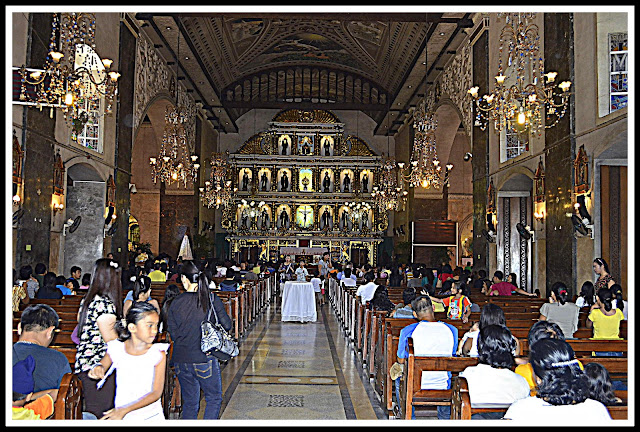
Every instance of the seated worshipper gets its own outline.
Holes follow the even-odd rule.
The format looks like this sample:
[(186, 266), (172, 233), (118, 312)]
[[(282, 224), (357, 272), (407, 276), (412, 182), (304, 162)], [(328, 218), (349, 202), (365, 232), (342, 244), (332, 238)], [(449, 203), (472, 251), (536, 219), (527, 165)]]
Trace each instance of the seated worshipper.
[[(13, 345), (12, 354), (12, 362), (15, 370), (15, 366), (29, 357), (35, 360), (32, 372), (33, 386), (33, 393), (54, 389), (59, 389), (62, 378), (66, 373), (72, 373), (70, 365), (65, 355), (58, 351), (48, 348), (53, 338), (55, 330), (59, 323), (59, 318), (54, 309), (47, 305), (41, 304), (34, 304), (28, 306), (22, 313), (18, 328), (19, 340)], [(14, 380), (19, 380), (25, 377), (14, 376)], [(57, 392), (53, 398), (57, 398)]]
[(456, 281), (451, 287), (451, 296), (442, 299), (431, 297), (432, 302), (441, 303), (448, 308), (447, 313), (447, 318), (456, 320), (461, 319), (463, 323), (467, 323), (471, 312), (471, 303), (468, 297), (463, 295), (462, 282)]
[(573, 338), (573, 335), (578, 328), (578, 317), (580, 309), (575, 303), (568, 301), (568, 296), (567, 287), (561, 282), (557, 282), (552, 285), (548, 303), (541, 305), (539, 320), (546, 320), (558, 324), (566, 338)]
[[(531, 326), (527, 337), (529, 348), (540, 340), (547, 338), (553, 338), (562, 340), (566, 339), (560, 327), (555, 323), (547, 321), (538, 321)], [(536, 393), (536, 385), (534, 381), (532, 365), (527, 358), (525, 363), (519, 365), (515, 368), (514, 372), (522, 376), (527, 382), (530, 388), (531, 395), (534, 396)]]
[[(450, 357), (455, 355), (458, 343), (458, 332), (457, 328), (447, 323), (436, 321), (431, 301), (428, 296), (419, 296), (411, 304), (414, 316), (419, 322), (411, 324), (400, 331), (397, 354), (397, 361), (390, 369), (390, 377), (395, 380), (396, 400), (399, 401), (400, 377), (405, 373), (405, 362), (408, 357), (408, 340), (410, 336), (413, 340), (414, 352), (416, 356), (437, 356)], [(449, 389), (451, 381), (451, 372), (443, 371), (427, 371), (422, 373), (421, 380), (421, 389)], [(451, 406), (437, 406), (438, 419), (450, 419), (451, 413)]]
[(580, 363), (575, 357), (575, 353), (571, 346), (565, 341), (557, 339), (542, 339), (534, 344), (530, 349), (530, 361), (532, 365), (537, 389), (537, 395), (518, 400), (511, 404), (504, 417), (524, 424), (559, 424), (571, 419), (590, 425), (612, 420), (608, 410), (602, 403), (590, 398), (589, 387), (589, 379), (580, 367)]
[[(251, 266), (252, 270), (250, 271), (245, 272), (244, 275), (243, 279), (249, 281), (255, 281), (259, 280), (260, 267), (257, 267)], [(257, 272), (255, 271), (257, 268)]]
[(357, 285), (356, 278), (354, 274), (352, 274), (351, 268), (348, 267), (344, 269), (342, 279), (339, 278), (340, 282), (343, 286), (351, 287), (355, 287)]
[(456, 267), (453, 271), (453, 273), (451, 277), (447, 279), (443, 282), (438, 295), (448, 296), (452, 294), (452, 290), (451, 288), (454, 283), (461, 281), (462, 271), (462, 267)]
[(81, 284), (79, 288), (80, 294), (86, 293), (88, 290), (90, 285), (91, 279), (91, 274), (89, 273), (84, 273), (82, 277)]
[(374, 294), (377, 287), (377, 284), (374, 283), (374, 277), (373, 273), (364, 273), (364, 279), (366, 283), (359, 286), (356, 292), (356, 296), (360, 296), (362, 304), (366, 304), (368, 302), (372, 299)]
[(306, 282), (309, 275), (308, 271), (305, 267), (306, 264), (304, 260), (299, 261), (299, 266), (295, 271), (296, 281), (301, 282)]
[(123, 307), (123, 315), (126, 315), (133, 302), (147, 302), (153, 305), (160, 314), (160, 306), (157, 300), (151, 298), (151, 281), (150, 277), (141, 275), (138, 278), (132, 277), (133, 287), (126, 295)]
[(415, 269), (410, 273), (412, 277), (407, 276), (408, 278), (407, 283), (407, 287), (411, 288), (415, 288), (418, 289), (422, 287), (422, 270), (416, 269)]
[[(337, 278), (340, 282), (341, 281), (346, 278), (350, 278), (351, 279), (355, 282), (357, 281), (357, 277), (353, 272), (351, 267), (344, 266), (346, 267), (342, 271), (338, 273)], [(352, 285), (347, 285), (350, 286)]]
[(40, 299), (61, 299), (63, 296), (62, 292), (56, 286), (56, 277), (55, 273), (51, 272), (47, 272), (44, 277), (43, 287), (38, 290), (35, 298)]
[[(471, 331), (470, 331), (463, 336), (464, 342), (461, 351), (464, 356), (474, 357), (478, 357), (477, 342), (480, 330), (489, 325), (500, 325), (506, 327), (506, 318), (503, 309), (495, 303), (487, 303), (482, 308), (479, 322), (476, 330), (472, 327)], [(518, 339), (514, 336), (516, 344), (513, 354), (515, 357), (520, 351), (520, 345)]]
[(67, 278), (66, 278), (62, 275), (58, 275), (56, 278), (56, 288), (60, 290), (61, 291), (63, 295), (74, 295), (73, 291), (67, 287), (66, 282), (67, 284)]
[(411, 307), (411, 303), (418, 295), (418, 294), (415, 288), (406, 288), (402, 294), (403, 302), (403, 306), (396, 309), (393, 314), (393, 318), (413, 318), (413, 310)]
[(27, 394), (22, 394), (14, 391), (12, 405), (12, 420), (44, 420), (50, 417), (54, 411), (54, 405), (58, 390), (54, 389), (36, 393), (31, 392)]
[(389, 299), (388, 294), (385, 286), (379, 285), (376, 289), (373, 297), (370, 302), (370, 308), (374, 311), (385, 311), (390, 312), (394, 311), (396, 305)]
[(220, 282), (219, 287), (221, 291), (237, 291), (239, 285), (235, 278), (236, 278), (236, 272), (232, 268), (228, 268), (226, 272), (226, 278)]
[(65, 287), (70, 291), (74, 294), (72, 295), (78, 294), (80, 289), (80, 285), (78, 281), (74, 278), (68, 278), (65, 282)]
[(20, 286), (26, 281), (26, 288), (29, 298), (36, 298), (36, 294), (39, 289), (41, 285), (36, 277), (34, 277), (32, 267), (29, 265), (20, 267), (19, 274), (20, 279), (18, 281)]
[(623, 401), (615, 395), (614, 388), (608, 370), (601, 364), (593, 362), (594, 363), (589, 363), (584, 366), (584, 371), (589, 379), (590, 395), (589, 397), (600, 402), (606, 406), (623, 404)]
[(166, 273), (161, 270), (161, 263), (160, 261), (156, 261), (153, 266), (153, 271), (149, 272), (148, 276), (151, 280), (151, 282), (166, 282)]
[[(478, 337), (478, 365), (468, 367), (458, 375), (467, 379), (471, 406), (475, 407), (484, 404), (500, 404), (509, 405), (517, 400), (529, 397), (529, 385), (525, 379), (511, 370), (514, 365), (513, 351), (515, 347), (515, 341), (510, 331), (505, 327), (497, 325), (490, 325), (482, 328)], [(471, 419), (502, 419), (503, 413), (488, 413), (473, 414)]]
[(502, 296), (511, 295), (513, 291), (518, 292), (517, 293), (532, 297), (536, 297), (536, 294), (527, 292), (504, 280), (503, 282), (504, 274), (499, 270), (494, 273), (493, 279), (493, 283), (490, 288), (490, 294), (488, 295), (494, 296), (498, 295)]

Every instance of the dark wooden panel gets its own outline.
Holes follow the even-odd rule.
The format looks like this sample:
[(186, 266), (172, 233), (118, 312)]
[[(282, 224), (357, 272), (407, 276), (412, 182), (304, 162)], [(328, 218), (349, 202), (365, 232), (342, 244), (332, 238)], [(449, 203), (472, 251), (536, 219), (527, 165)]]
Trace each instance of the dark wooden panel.
[(456, 224), (454, 221), (446, 220), (416, 220), (414, 223), (414, 244), (439, 244), (456, 245)]

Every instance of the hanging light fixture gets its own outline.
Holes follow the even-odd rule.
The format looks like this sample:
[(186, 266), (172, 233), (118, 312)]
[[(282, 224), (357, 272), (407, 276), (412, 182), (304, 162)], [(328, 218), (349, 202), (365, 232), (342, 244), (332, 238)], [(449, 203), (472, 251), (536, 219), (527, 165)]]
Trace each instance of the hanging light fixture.
[[(505, 15), (505, 25), (501, 31), (498, 63), (498, 74), (495, 78), (496, 82), (494, 91), (479, 98), (479, 87), (475, 86), (467, 91), (475, 101), (477, 109), (475, 125), (485, 130), (489, 122), (493, 122), (495, 132), (509, 130), (518, 133), (528, 131), (541, 135), (542, 131), (556, 125), (566, 112), (569, 100), (571, 81), (566, 81), (556, 84), (557, 72), (544, 72), (544, 62), (540, 48), (540, 38), (537, 25), (529, 22), (535, 18), (535, 13), (514, 13), (498, 14), (498, 19)], [(505, 76), (506, 71), (503, 62), (503, 52), (506, 45), (507, 68), (513, 67), (515, 75), (512, 84), (508, 83), (509, 77)]]
[(425, 98), (414, 114), (414, 121), (413, 126), (415, 130), (415, 135), (411, 157), (409, 166), (405, 169), (404, 163), (398, 163), (402, 179), (408, 183), (410, 187), (416, 187), (420, 186), (426, 189), (434, 188), (439, 189), (443, 182), (441, 171), (440, 162), (438, 159), (436, 145), (436, 135), (437, 121), (434, 113), (427, 109), (427, 103)]
[(178, 67), (179, 63), (179, 32), (178, 35), (178, 45), (176, 59), (176, 106), (167, 106), (165, 113), (165, 126), (159, 156), (149, 158), (152, 171), (152, 178), (155, 184), (158, 180), (169, 185), (176, 182), (179, 186), (181, 182), (186, 187), (189, 182), (195, 182), (197, 178), (197, 172), (199, 168), (198, 158), (197, 154), (191, 154), (189, 150), (188, 139), (185, 126), (191, 122), (192, 114), (186, 107), (180, 104), (178, 79), (179, 73)]
[(228, 152), (222, 153), (213, 152), (211, 158), (211, 171), (209, 180), (205, 181), (205, 187), (200, 187), (201, 197), (202, 202), (209, 208), (217, 208), (229, 206), (234, 198), (238, 188), (232, 188), (232, 182), (230, 179), (230, 168), (228, 162)]
[[(40, 110), (44, 106), (51, 107), (51, 118), (53, 114), (53, 108), (61, 108), (65, 119), (72, 129), (72, 138), (77, 140), (77, 135), (82, 132), (86, 123), (96, 123), (98, 115), (111, 114), (114, 100), (117, 94), (117, 82), (120, 75), (117, 71), (111, 70), (112, 60), (105, 58), (101, 59), (95, 51), (95, 15), (91, 13), (77, 13), (61, 14), (53, 13), (52, 30), (48, 53), (43, 70), (27, 70), (24, 65), (20, 68), (21, 82), (20, 100), (34, 103)], [(100, 103), (104, 98), (104, 105), (100, 110)], [(56, 33), (59, 32), (59, 47)]]

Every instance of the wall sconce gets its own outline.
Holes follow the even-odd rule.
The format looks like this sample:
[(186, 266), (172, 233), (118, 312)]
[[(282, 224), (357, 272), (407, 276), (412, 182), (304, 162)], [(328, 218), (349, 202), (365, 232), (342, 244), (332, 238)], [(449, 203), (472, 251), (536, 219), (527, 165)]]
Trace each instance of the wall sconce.
[(12, 198), (13, 207), (14, 206), (19, 206), (21, 202), (21, 199), (19, 195), (17, 194), (15, 194)]
[(63, 210), (64, 208), (64, 204), (56, 202), (54, 202), (53, 205), (53, 210), (54, 214)]
[(544, 210), (539, 210), (541, 211), (536, 211), (533, 213), (534, 219), (541, 223), (544, 223), (544, 219), (545, 215)]

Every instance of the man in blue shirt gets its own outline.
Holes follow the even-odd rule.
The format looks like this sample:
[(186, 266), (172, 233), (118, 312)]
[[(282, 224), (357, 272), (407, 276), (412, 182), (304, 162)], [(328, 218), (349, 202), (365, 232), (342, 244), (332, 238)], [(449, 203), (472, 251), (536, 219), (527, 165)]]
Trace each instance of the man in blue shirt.
[(235, 279), (237, 273), (232, 268), (228, 268), (226, 274), (226, 279), (220, 282), (219, 287), (221, 291), (237, 291), (238, 283)]
[(24, 360), (31, 355), (35, 361), (35, 368), (33, 372), (34, 388), (34, 393), (44, 390), (59, 389), (62, 378), (66, 373), (71, 373), (70, 365), (65, 355), (58, 351), (48, 348), (53, 338), (55, 330), (59, 323), (59, 318), (56, 312), (50, 306), (42, 304), (35, 304), (27, 307), (23, 312), (18, 326), (19, 340), (13, 346), (12, 361), (14, 366), (20, 361)]
[[(414, 317), (420, 321), (402, 329), (400, 333), (397, 354), (397, 363), (392, 366), (392, 370), (404, 370), (404, 365), (408, 355), (408, 339), (413, 338), (414, 355), (421, 357), (432, 356), (454, 357), (456, 352), (458, 343), (458, 332), (457, 328), (447, 323), (436, 321), (431, 300), (428, 296), (419, 296), (411, 302)], [(451, 373), (444, 371), (435, 371), (431, 372), (423, 372), (421, 379), (421, 389), (450, 389), (451, 383)], [(438, 419), (450, 419), (450, 406), (437, 406)], [(396, 401), (400, 400), (399, 396), (400, 376), (395, 380), (396, 386)]]

